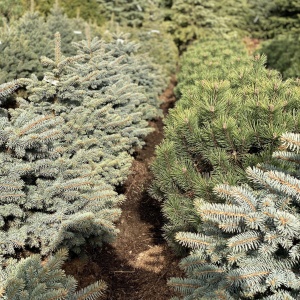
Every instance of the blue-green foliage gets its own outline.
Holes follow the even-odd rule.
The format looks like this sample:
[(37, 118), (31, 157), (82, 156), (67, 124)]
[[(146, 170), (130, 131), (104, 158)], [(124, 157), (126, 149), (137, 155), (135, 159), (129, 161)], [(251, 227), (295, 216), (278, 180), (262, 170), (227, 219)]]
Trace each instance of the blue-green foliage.
[(15, 79), (29, 76), (34, 72), (38, 78), (42, 78), (44, 69), (40, 62), (40, 56), (45, 55), (53, 58), (53, 45), (54, 35), (58, 30), (61, 34), (63, 43), (62, 50), (65, 55), (72, 55), (76, 53), (76, 49), (71, 44), (72, 41), (78, 41), (84, 38), (84, 29), (86, 25), (82, 19), (71, 19), (67, 18), (59, 7), (55, 6), (46, 20), (37, 12), (27, 12), (18, 21), (13, 21), (1, 28), (0, 38), (1, 42), (0, 47), (0, 84)]
[(99, 281), (77, 292), (76, 291), (77, 281), (71, 276), (66, 276), (65, 272), (61, 269), (64, 262), (66, 261), (68, 253), (66, 250), (62, 249), (53, 256), (49, 257), (46, 261), (41, 262), (41, 257), (38, 255), (33, 255), (25, 259), (21, 259), (18, 263), (12, 259), (6, 269), (6, 273), (1, 276), (0, 286), (4, 288), (0, 293), (1, 299), (6, 300), (51, 300), (55, 299), (66, 300), (87, 300), (98, 299), (98, 297), (102, 296), (107, 286), (103, 281)]
[[(149, 102), (144, 90), (157, 81), (135, 84), (135, 73), (131, 74), (130, 70), (135, 67), (134, 59), (130, 58), (131, 65), (126, 64), (126, 52), (112, 45), (108, 48), (101, 40), (83, 41), (76, 44), (79, 55), (67, 58), (62, 56), (60, 44), (60, 35), (57, 34), (54, 60), (43, 57), (42, 62), (50, 68), (41, 81), (35, 75), (30, 79), (21, 79), (15, 83), (2, 85), (2, 95), (13, 91), (14, 84), (23, 84), (27, 90), (27, 99), (17, 98), (18, 108), (3, 112), (3, 152), (11, 154), (7, 157), (17, 169), (10, 167), (4, 175), (11, 179), (13, 173), (17, 186), (9, 188), (17, 195), (13, 201), (16, 206), (14, 218), (15, 222), (3, 222), (2, 228), (10, 228), (16, 237), (13, 244), (7, 242), (13, 256), (16, 245), (40, 248), (41, 253), (46, 254), (60, 246), (64, 245), (76, 252), (89, 241), (93, 244), (101, 245), (103, 241), (108, 241), (116, 232), (113, 223), (121, 212), (115, 207), (124, 198), (113, 192), (112, 187), (122, 183), (127, 177), (132, 159), (130, 155), (135, 147), (141, 147), (145, 136), (151, 131), (146, 120), (158, 115), (158, 103), (154, 106), (155, 96)], [(5, 232), (7, 241), (10, 241), (10, 232)], [(25, 170), (18, 165), (26, 164)], [(5, 210), (4, 217), (9, 212)], [(2, 165), (6, 164), (5, 158)], [(15, 221), (19, 224), (16, 228)]]
[[(96, 38), (91, 41), (83, 41), (76, 44), (78, 55), (70, 58), (63, 58), (58, 50), (56, 59), (42, 58), (42, 62), (51, 68), (53, 72), (46, 72), (44, 79), (40, 81), (36, 78), (27, 81), (27, 88), (30, 92), (28, 105), (34, 110), (53, 111), (58, 115), (63, 116), (67, 124), (67, 128), (72, 128), (72, 135), (65, 135), (65, 141), (68, 153), (75, 159), (79, 159), (76, 163), (81, 163), (83, 150), (89, 152), (89, 161), (97, 164), (92, 168), (96, 172), (110, 184), (116, 185), (124, 181), (127, 176), (131, 161), (128, 152), (133, 152), (134, 147), (140, 147), (144, 144), (143, 139), (151, 130), (148, 126), (148, 120), (158, 115), (158, 93), (161, 89), (163, 84), (159, 82), (160, 73), (148, 73), (142, 70), (138, 70), (140, 63), (144, 70), (151, 68), (151, 64), (147, 64), (146, 59), (141, 63), (141, 59), (135, 59), (131, 54), (132, 43), (123, 39), (121, 46), (119, 41), (108, 44)], [(156, 92), (151, 91), (150, 87), (156, 83), (160, 84)], [(84, 160), (84, 164), (88, 163)]]
[[(5, 194), (1, 197), (0, 232), (3, 243), (0, 254), (3, 258), (3, 273), (10, 272), (4, 268), (9, 262), (10, 257), (16, 257), (16, 253), (22, 253), (26, 249), (47, 255), (63, 247), (78, 253), (85, 245), (101, 246), (103, 242), (110, 242), (117, 232), (114, 224), (121, 212), (118, 206), (125, 198), (114, 191), (115, 187), (125, 180), (129, 172), (135, 147), (142, 147), (144, 138), (151, 130), (147, 121), (160, 115), (158, 95), (166, 81), (159, 79), (162, 73), (158, 70), (147, 74), (147, 70), (155, 70), (152, 64), (144, 57), (134, 57), (133, 49), (135, 45), (120, 35), (109, 44), (97, 38), (79, 42), (74, 45), (78, 52), (76, 56), (64, 57), (61, 50), (60, 34), (56, 33), (53, 59), (43, 56), (40, 61), (48, 68), (41, 81), (36, 75), (0, 85), (0, 93), (2, 100), (0, 136), (1, 145), (1, 188)], [(13, 94), (19, 87), (23, 87), (22, 97), (15, 98)], [(39, 257), (25, 262), (36, 266)], [(19, 289), (21, 294), (27, 289), (22, 284)], [(29, 300), (32, 291), (30, 285)]]
[(90, 173), (88, 169), (79, 169), (79, 166), (74, 166), (74, 161), (70, 160), (65, 153), (66, 149), (63, 144), (63, 136), (70, 134), (70, 130), (66, 131), (64, 119), (51, 113), (40, 113), (22, 108), (8, 109), (1, 109), (0, 141), (1, 145), (1, 188), (2, 192), (1, 203), (1, 239), (3, 243), (0, 254), (6, 257), (14, 257), (16, 252), (26, 248), (37, 249), (44, 255), (64, 245), (76, 252), (88, 242), (98, 245), (110, 240), (117, 232), (113, 224), (121, 211), (116, 207), (124, 198), (113, 191), (112, 186), (105, 183), (99, 176)]
[[(182, 260), (180, 265), (186, 272), (187, 278), (172, 278), (168, 283), (182, 294), (182, 299), (288, 299), (300, 299), (300, 245), (299, 241), (300, 227), (299, 211), (300, 199), (299, 162), (300, 164), (299, 148), (300, 134), (284, 134), (282, 138), (283, 149), (274, 153), (273, 157), (284, 162), (278, 167), (262, 164), (246, 170), (249, 179), (255, 187), (254, 189), (247, 184), (240, 186), (218, 185), (213, 189), (217, 196), (221, 198), (224, 204), (211, 204), (199, 199), (195, 201), (195, 208), (204, 223), (197, 233), (180, 232), (176, 234), (176, 239), (183, 245), (192, 249), (190, 255)], [(283, 170), (289, 170), (293, 175)]]
[(158, 65), (155, 69), (162, 67), (166, 75), (163, 77), (167, 77), (175, 72), (178, 59), (178, 50), (173, 40), (173, 36), (168, 31), (168, 27), (167, 22), (164, 21), (164, 10), (158, 7), (158, 3), (153, 3), (149, 1), (150, 6), (143, 14), (143, 26), (139, 28), (121, 25), (115, 20), (111, 20), (101, 27), (104, 37), (110, 40), (118, 36), (120, 32), (130, 33), (130, 39), (139, 43), (135, 50), (147, 57), (146, 61), (150, 58)]

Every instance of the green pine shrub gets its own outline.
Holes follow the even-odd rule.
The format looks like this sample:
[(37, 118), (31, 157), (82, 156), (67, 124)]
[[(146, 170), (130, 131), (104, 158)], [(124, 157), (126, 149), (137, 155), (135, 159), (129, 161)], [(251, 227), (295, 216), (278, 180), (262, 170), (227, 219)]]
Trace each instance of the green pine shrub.
[(152, 4), (144, 13), (144, 17), (143, 26), (139, 28), (134, 28), (129, 26), (121, 25), (113, 20), (109, 21), (105, 25), (101, 27), (104, 36), (108, 41), (112, 41), (112, 36), (120, 34), (121, 31), (130, 34), (130, 40), (137, 42), (136, 49), (137, 53), (142, 54), (148, 57), (147, 60), (150, 58), (156, 64), (155, 69), (160, 69), (162, 66), (165, 75), (161, 77), (169, 77), (170, 75), (175, 73), (178, 59), (178, 50), (172, 35), (168, 32), (168, 28), (167, 24), (164, 20), (164, 11), (156, 5)]
[(264, 0), (249, 0), (249, 4), (251, 8), (252, 18), (253, 20), (251, 28), (252, 35), (258, 38), (269, 39), (276, 37), (287, 32), (299, 31), (300, 27), (300, 5), (299, 1), (289, 0), (276, 0), (272, 1)]
[[(221, 81), (235, 76), (238, 71), (238, 68), (244, 68), (252, 62), (249, 60), (245, 46), (240, 41), (236, 42), (232, 40), (203, 39), (194, 45), (189, 47), (188, 51), (183, 54), (180, 60), (180, 71), (177, 77), (178, 83), (175, 89), (176, 98), (181, 98), (182, 94), (194, 88), (199, 81), (200, 80)], [(230, 47), (228, 47), (228, 43), (230, 43)], [(230, 71), (235, 70), (234, 73)]]
[(186, 1), (180, 0), (176, 0), (172, 1), (160, 1), (161, 6), (166, 7), (164, 11), (164, 19), (169, 25), (169, 32), (173, 35), (175, 42), (181, 51), (194, 41), (203, 38), (210, 37), (214, 35), (226, 37), (227, 36), (244, 36), (249, 34), (251, 21), (252, 11), (248, 1), (242, 0), (219, 1), (211, 0), (207, 1), (197, 0), (190, 0)]
[(259, 52), (267, 55), (268, 59), (267, 63), (268, 67), (280, 71), (285, 79), (299, 76), (299, 69), (300, 61), (298, 48), (300, 33), (300, 4), (296, 1), (285, 0), (267, 1), (262, 1), (252, 0), (251, 3), (255, 16), (253, 16), (256, 21), (255, 26), (252, 27), (252, 36), (265, 39), (262, 43), (260, 51)]
[[(193, 207), (194, 199), (200, 197), (207, 201), (218, 201), (213, 192), (213, 187), (220, 183), (234, 184), (246, 181), (245, 168), (270, 159), (272, 151), (278, 146), (279, 136), (285, 131), (299, 131), (299, 116), (298, 111), (300, 95), (299, 82), (291, 80), (283, 82), (278, 72), (267, 70), (264, 65), (266, 60), (264, 56), (248, 57), (245, 50), (238, 43), (231, 40), (203, 41), (190, 48), (183, 58), (183, 66), (179, 78), (177, 93), (182, 96), (165, 121), (165, 139), (156, 152), (157, 157), (151, 168), (155, 176), (150, 192), (156, 199), (163, 202), (163, 212), (167, 220), (164, 230), (166, 238), (176, 250), (183, 250), (173, 238), (178, 231), (196, 231), (201, 226), (201, 222)], [(182, 79), (184, 84), (179, 84)]]
[(149, 6), (151, 6), (153, 2), (152, 1), (134, 0), (97, 0), (97, 1), (104, 12), (106, 19), (109, 20), (112, 18), (118, 23), (123, 26), (135, 27), (138, 28), (142, 26), (143, 24), (145, 13)]
[(201, 229), (197, 233), (183, 232), (178, 232), (175, 237), (181, 244), (191, 249), (190, 255), (183, 259), (179, 265), (186, 271), (186, 278), (171, 278), (168, 283), (183, 295), (181, 299), (262, 299), (270, 300), (283, 299), (300, 299), (300, 245), (299, 241), (300, 227), (299, 209), (300, 205), (299, 198), (300, 183), (299, 178), (299, 149), (300, 135), (288, 133), (282, 136), (283, 148), (273, 153), (273, 158), (284, 162), (275, 166), (263, 164), (245, 170), (253, 188), (246, 184), (239, 186), (220, 184), (214, 188), (214, 193), (225, 203), (219, 204), (207, 202), (199, 199), (195, 201), (195, 209), (203, 222)]
[(267, 67), (280, 71), (285, 79), (293, 77), (300, 77), (300, 55), (299, 51), (300, 31), (297, 33), (288, 32), (278, 36), (270, 40), (263, 42), (259, 50), (259, 52), (266, 54), (268, 58), (267, 63)]
[(11, 260), (5, 271), (2, 274), (0, 285), (2, 289), (0, 297), (4, 300), (51, 300), (55, 299), (68, 300), (84, 300), (99, 299), (107, 287), (103, 281), (99, 281), (81, 290), (76, 292), (77, 281), (71, 276), (66, 276), (65, 272), (62, 269), (62, 265), (66, 260), (68, 254), (66, 250), (62, 249), (42, 263), (40, 255), (33, 255), (25, 259), (22, 259), (18, 262)]
[(228, 27), (233, 31), (238, 33), (238, 35), (242, 37), (246, 36), (251, 35), (251, 30), (254, 18), (252, 18), (253, 14), (253, 9), (250, 4), (252, 0), (221, 0), (216, 2), (216, 14), (224, 18)]
[(174, 0), (172, 4), (171, 10), (170, 33), (173, 35), (175, 43), (181, 48), (183, 48), (194, 40), (212, 35), (213, 34), (225, 34), (229, 32), (229, 28), (226, 23), (224, 18), (215, 14), (216, 5), (216, 1), (212, 0), (207, 1), (191, 0), (186, 1), (182, 0)]

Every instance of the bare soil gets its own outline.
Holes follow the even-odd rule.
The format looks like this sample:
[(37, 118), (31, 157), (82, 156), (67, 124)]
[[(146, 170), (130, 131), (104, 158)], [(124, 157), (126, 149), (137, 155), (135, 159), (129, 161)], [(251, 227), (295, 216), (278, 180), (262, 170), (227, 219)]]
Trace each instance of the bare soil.
[[(169, 289), (166, 283), (171, 276), (180, 277), (184, 275), (178, 267), (179, 258), (175, 256), (162, 236), (162, 228), (164, 221), (161, 211), (160, 203), (150, 197), (147, 191), (151, 182), (152, 176), (149, 167), (154, 158), (155, 147), (163, 140), (163, 122), (160, 118), (149, 123), (155, 130), (147, 136), (145, 147), (136, 153), (136, 157), (131, 169), (131, 174), (120, 191), (126, 195), (126, 201), (121, 205), (122, 215), (117, 225), (120, 232), (113, 245), (106, 245), (100, 250), (95, 249), (87, 250), (87, 255), (85, 259), (76, 258), (67, 263), (64, 268), (68, 275), (73, 275), (78, 281), (79, 289), (100, 279), (106, 281), (108, 289), (103, 299), (121, 300), (166, 300), (175, 295), (173, 291)], [(169, 86), (160, 98), (164, 101), (162, 107), (165, 115), (174, 104), (175, 98), (173, 91), (176, 81), (173, 77)]]
[(253, 55), (254, 52), (259, 48), (261, 41), (261, 40), (253, 38), (247, 37), (246, 36), (243, 40), (243, 41), (245, 44), (248, 51), (249, 55)]

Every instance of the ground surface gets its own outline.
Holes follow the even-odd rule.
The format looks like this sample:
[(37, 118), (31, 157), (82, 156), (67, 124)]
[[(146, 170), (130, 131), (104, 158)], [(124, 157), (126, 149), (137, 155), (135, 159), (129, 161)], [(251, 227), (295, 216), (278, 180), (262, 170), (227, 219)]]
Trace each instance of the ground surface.
[[(151, 174), (149, 170), (149, 165), (153, 161), (155, 146), (159, 144), (163, 138), (163, 121), (159, 119), (149, 124), (156, 130), (146, 138), (146, 144), (144, 148), (137, 152), (136, 158), (132, 166), (132, 172), (122, 189), (127, 199), (121, 207), (122, 215), (117, 225), (120, 231), (117, 240), (111, 245), (105, 245), (101, 252), (96, 250), (87, 251), (87, 259), (74, 259), (65, 265), (66, 273), (74, 276), (78, 281), (79, 287), (83, 287), (100, 279), (105, 280), (108, 285), (108, 289), (105, 297), (100, 299), (111, 300), (168, 300), (175, 294), (165, 285), (169, 277), (176, 276), (183, 276), (182, 272), (178, 267), (179, 258), (175, 257), (162, 236), (162, 227), (164, 223), (159, 203), (148, 195), (147, 190), (151, 181)], [(167, 114), (168, 109), (173, 106), (175, 99), (173, 92), (175, 81), (173, 77), (169, 86), (160, 98), (164, 101), (162, 106), (163, 112)]]

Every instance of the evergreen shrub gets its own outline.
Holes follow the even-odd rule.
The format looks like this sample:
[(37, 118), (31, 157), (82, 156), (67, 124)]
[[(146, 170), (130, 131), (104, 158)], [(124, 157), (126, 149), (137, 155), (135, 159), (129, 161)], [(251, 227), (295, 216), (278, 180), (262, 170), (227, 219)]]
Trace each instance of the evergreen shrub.
[(53, 7), (58, 5), (62, 7), (66, 14), (70, 18), (77, 18), (79, 17), (88, 22), (92, 22), (100, 26), (105, 22), (104, 12), (104, 8), (99, 7), (97, 0), (79, 1), (81, 0), (63, 0), (65, 1), (57, 0), (2, 0), (0, 4), (0, 23), (2, 26), (2, 22), (10, 22), (19, 19), (23, 15), (25, 11), (29, 10), (34, 7), (38, 11), (45, 17), (51, 14), (51, 10)]
[(72, 55), (76, 54), (76, 50), (71, 43), (84, 39), (84, 32), (87, 25), (82, 19), (69, 19), (59, 6), (54, 6), (50, 14), (46, 20), (37, 12), (31, 11), (24, 14), (19, 20), (12, 22), (1, 28), (0, 39), (1, 40), (0, 49), (1, 54), (0, 61), (0, 84), (17, 78), (28, 77), (33, 73), (41, 79), (43, 75), (44, 69), (40, 62), (40, 57), (43, 55), (53, 58), (53, 46), (54, 34), (59, 31), (63, 40), (62, 50), (65, 55)]
[(299, 82), (291, 80), (283, 81), (279, 73), (265, 68), (266, 57), (262, 56), (248, 57), (245, 50), (239, 43), (232, 40), (220, 40), (214, 41), (203, 41), (191, 47), (183, 57), (177, 92), (181, 97), (166, 119), (165, 139), (156, 152), (157, 157), (151, 168), (155, 176), (150, 192), (156, 199), (163, 202), (163, 211), (167, 221), (164, 229), (167, 240), (178, 250), (183, 250), (173, 238), (178, 231), (196, 231), (201, 226), (201, 222), (193, 206), (194, 199), (200, 197), (209, 202), (219, 201), (213, 193), (213, 187), (220, 183), (234, 184), (246, 181), (245, 168), (270, 159), (272, 151), (278, 146), (279, 137), (285, 131), (299, 131), (299, 117), (298, 110), (300, 98)]
[(206, 37), (216, 33), (219, 34), (224, 34), (230, 31), (223, 17), (219, 16), (215, 13), (215, 9), (216, 1), (212, 0), (205, 1), (193, 0), (183, 1), (185, 0), (174, 0), (172, 4), (170, 16), (171, 16), (170, 27), (170, 33), (173, 35), (175, 43), (181, 48), (183, 48), (194, 40)]
[(148, 57), (147, 60), (150, 58), (156, 64), (155, 69), (159, 69), (162, 68), (165, 73), (163, 77), (169, 78), (170, 75), (175, 73), (178, 60), (178, 49), (173, 39), (173, 36), (169, 33), (167, 23), (163, 20), (164, 14), (158, 6), (154, 5), (144, 12), (144, 17), (143, 26), (139, 28), (135, 28), (123, 25), (121, 25), (113, 20), (109, 21), (103, 26), (101, 28), (104, 38), (111, 41), (113, 35), (119, 35), (121, 31), (130, 34), (130, 40), (137, 42), (136, 49), (137, 53), (142, 54)]
[(300, 135), (290, 133), (282, 135), (283, 144), (280, 151), (276, 151), (273, 155), (274, 159), (282, 161), (275, 166), (263, 163), (255, 167), (250, 167), (245, 170), (253, 188), (246, 184), (239, 186), (233, 186), (226, 184), (219, 184), (214, 188), (214, 192), (223, 203), (208, 203), (198, 198), (195, 202), (195, 209), (203, 221), (202, 228), (197, 233), (183, 232), (178, 232), (175, 237), (181, 244), (192, 249), (190, 255), (183, 259), (179, 265), (186, 271), (186, 278), (171, 278), (168, 283), (183, 295), (180, 299), (255, 299), (275, 300), (286, 299), (295, 300), (300, 298), (300, 244), (299, 239), (300, 229), (299, 164), (300, 160), (299, 149)]
[(253, 36), (259, 38), (267, 39), (271, 39), (287, 32), (299, 31), (300, 27), (300, 5), (299, 1), (287, 0), (276, 0), (272, 1), (264, 0), (249, 0), (253, 22), (251, 24), (251, 31)]
[(280, 71), (285, 79), (299, 76), (299, 71), (300, 61), (298, 47), (300, 35), (300, 5), (298, 1), (283, 0), (267, 1), (250, 0), (250, 4), (255, 22), (251, 28), (251, 32), (252, 36), (264, 39), (261, 44), (261, 48), (258, 52), (266, 54), (268, 58), (267, 63), (268, 67)]
[(298, 33), (286, 32), (285, 34), (279, 35), (274, 38), (270, 40), (264, 41), (258, 51), (267, 55), (267, 67), (280, 71), (282, 75), (285, 79), (293, 77), (300, 77), (300, 54), (299, 50), (300, 34), (300, 29)]
[(228, 36), (244, 36), (249, 34), (252, 11), (248, 1), (240, 0), (221, 1), (211, 0), (207, 1), (197, 0), (190, 0), (186, 1), (180, 0), (176, 0), (172, 1), (160, 1), (160, 4), (164, 7), (168, 8), (164, 10), (165, 14), (165, 19), (169, 25), (169, 32), (173, 35), (174, 39), (180, 50), (184, 50), (192, 42), (201, 38), (210, 37), (215, 34), (225, 37)]
[(133, 0), (97, 0), (97, 1), (102, 9), (107, 20), (113, 20), (118, 23), (122, 26), (126, 26), (138, 28), (143, 26), (144, 19), (146, 10), (153, 5), (156, 5), (155, 1)]
[[(39, 112), (21, 104), (19, 108), (1, 109), (1, 183), (2, 194), (1, 201), (1, 235), (2, 245), (0, 254), (7, 259), (26, 249), (46, 255), (63, 246), (75, 252), (79, 252), (87, 243), (100, 246), (105, 241), (110, 241), (117, 233), (114, 222), (120, 214), (120, 210), (117, 206), (125, 198), (116, 193), (111, 185), (106, 184), (102, 178), (83, 165), (84, 159), (84, 153), (77, 153), (72, 159), (65, 154), (67, 149), (63, 138), (70, 136), (72, 133), (62, 117), (53, 115), (50, 111)], [(15, 83), (0, 85), (0, 90), (2, 95), (10, 91)], [(75, 165), (76, 160), (81, 158), (82, 163)]]
[[(18, 295), (28, 295), (28, 299), (39, 290), (47, 290), (54, 295), (59, 295), (65, 299), (95, 299), (83, 297), (90, 292), (99, 293), (101, 284), (96, 284), (88, 289), (74, 294), (74, 280), (58, 279), (53, 283), (47, 281), (52, 275), (47, 273), (41, 285), (34, 274), (27, 287), (25, 267), (32, 265), (30, 272), (46, 274), (41, 270), (40, 257), (31, 257), (19, 263), (16, 268), (9, 268), (11, 260), (32, 252), (47, 256), (63, 247), (77, 253), (89, 244), (93, 246), (101, 246), (103, 242), (110, 242), (118, 231), (114, 224), (121, 212), (118, 206), (125, 197), (115, 192), (115, 187), (124, 182), (129, 173), (132, 160), (131, 155), (136, 147), (142, 147), (144, 137), (153, 130), (148, 127), (148, 121), (160, 115), (158, 95), (166, 81), (160, 79), (161, 73), (154, 68), (144, 56), (133, 56), (135, 46), (122, 35), (115, 37), (110, 44), (96, 38), (74, 43), (78, 55), (66, 57), (62, 54), (60, 34), (56, 34), (53, 59), (43, 56), (40, 61), (48, 68), (41, 80), (34, 75), (0, 85), (0, 95), (2, 99), (0, 136), (2, 156), (1, 162), (2, 200), (0, 215), (2, 246), (0, 251), (3, 275), (6, 279), (2, 287), (6, 288), (9, 300), (10, 294), (9, 286), (16, 280), (20, 283), (14, 300), (20, 299)], [(20, 87), (27, 90), (22, 92), (22, 97), (14, 97)], [(61, 276), (61, 269), (53, 270), (54, 274)], [(51, 290), (52, 284), (59, 286), (58, 290)], [(49, 295), (45, 295), (45, 299), (52, 299)]]
[(68, 253), (63, 249), (58, 251), (55, 255), (49, 257), (46, 261), (42, 262), (40, 256), (35, 254), (25, 259), (22, 259), (18, 262), (12, 260), (6, 269), (6, 273), (2, 278), (0, 285), (3, 289), (0, 296), (4, 300), (51, 300), (55, 299), (66, 300), (86, 300), (97, 299), (104, 294), (103, 293), (107, 287), (103, 281), (99, 281), (83, 289), (76, 292), (77, 282), (72, 276), (66, 276), (65, 272), (62, 269), (62, 264), (66, 261)]

